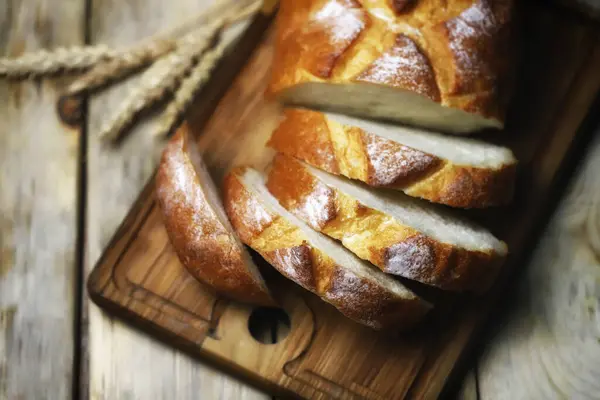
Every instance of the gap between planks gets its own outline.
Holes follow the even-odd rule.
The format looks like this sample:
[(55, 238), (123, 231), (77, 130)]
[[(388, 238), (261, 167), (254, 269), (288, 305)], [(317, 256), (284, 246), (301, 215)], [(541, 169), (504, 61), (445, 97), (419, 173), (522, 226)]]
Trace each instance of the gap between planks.
[[(88, 385), (89, 380), (88, 327), (87, 303), (89, 302), (85, 288), (86, 275), (85, 268), (86, 211), (87, 203), (87, 165), (88, 123), (89, 98), (87, 94), (80, 95), (81, 118), (79, 122), (80, 136), (80, 145), (78, 150), (77, 181), (77, 193), (76, 260), (76, 286), (74, 292), (76, 298), (74, 328), (75, 344), (73, 363), (72, 400), (87, 400), (89, 396)], [(84, 0), (83, 31), (85, 45), (91, 45), (91, 21), (92, 7), (91, 0)]]

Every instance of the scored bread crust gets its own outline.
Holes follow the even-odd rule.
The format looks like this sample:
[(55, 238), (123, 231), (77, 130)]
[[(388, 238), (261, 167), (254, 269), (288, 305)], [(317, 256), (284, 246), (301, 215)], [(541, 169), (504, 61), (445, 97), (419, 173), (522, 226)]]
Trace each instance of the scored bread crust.
[[(512, 83), (510, 29), (513, 9), (512, 0), (451, 0), (441, 3), (436, 0), (397, 1), (389, 0), (296, 0), (280, 2), (272, 77), (267, 93), (278, 96), (287, 104), (339, 108), (341, 104), (324, 104), (319, 96), (311, 99), (312, 104), (298, 103), (293, 99), (299, 95), (294, 91), (305, 84), (362, 85), (377, 88), (383, 87), (415, 93), (430, 101), (445, 107), (464, 112), (464, 116), (477, 115), (483, 118), (476, 126), (456, 127), (456, 132), (467, 132), (484, 127), (503, 128), (505, 111), (511, 92)], [(363, 103), (362, 108), (344, 110), (366, 116), (403, 121), (401, 108), (383, 111), (383, 116)], [(439, 127), (428, 123), (428, 127), (454, 131), (442, 121)], [(409, 118), (403, 122), (422, 124)]]
[(279, 201), (282, 206), (307, 223), (314, 229), (342, 242), (344, 246), (360, 257), (371, 262), (385, 272), (414, 280), (446, 290), (484, 292), (490, 287), (496, 277), (505, 255), (491, 250), (487, 252), (465, 249), (451, 244), (438, 241), (399, 221), (392, 216), (369, 207), (347, 194), (324, 183), (309, 171), (302, 162), (279, 153), (273, 161), (268, 177), (267, 186), (269, 190)]
[(411, 196), (425, 199), (433, 202), (460, 208), (482, 208), (506, 204), (512, 200), (516, 171), (516, 160), (496, 168), (460, 165), (433, 155), (376, 135), (355, 126), (344, 125), (327, 117), (325, 113), (297, 108), (287, 108), (284, 113), (285, 117), (270, 139), (268, 145), (279, 152), (298, 158), (318, 168), (337, 175), (341, 175), (364, 182), (371, 186), (398, 189)]
[(245, 185), (241, 178), (247, 169), (243, 167), (236, 167), (226, 177), (224, 183), (224, 202), (227, 213), (241, 240), (262, 255), (272, 266), (289, 279), (317, 295), (335, 307), (348, 318), (376, 329), (407, 329), (419, 322), (430, 308), (429, 304), (419, 298), (407, 289), (403, 296), (393, 293), (373, 280), (358, 275), (338, 264), (321, 249), (312, 245), (309, 239), (299, 226), (267, 208), (256, 193)]
[(214, 207), (223, 207), (217, 202), (211, 201), (209, 191), (219, 196), (198, 151), (188, 137), (188, 130), (184, 127), (178, 131), (165, 147), (156, 176), (156, 194), (169, 238), (181, 262), (194, 277), (223, 295), (244, 302), (261, 305), (274, 305), (271, 295), (256, 266), (241, 242), (236, 238), (233, 229), (227, 220), (224, 210), (221, 217)]

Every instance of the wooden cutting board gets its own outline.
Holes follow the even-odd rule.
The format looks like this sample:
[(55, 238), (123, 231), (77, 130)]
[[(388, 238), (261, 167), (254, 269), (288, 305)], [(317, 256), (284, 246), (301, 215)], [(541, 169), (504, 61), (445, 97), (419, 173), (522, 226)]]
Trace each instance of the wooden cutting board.
[[(510, 294), (515, 270), (519, 269), (549, 206), (561, 190), (556, 184), (560, 171), (573, 162), (570, 154), (587, 130), (584, 120), (593, 104), (600, 85), (600, 32), (597, 26), (554, 6), (534, 2), (525, 6), (521, 33), (518, 84), (505, 131), (485, 135), (486, 139), (512, 147), (520, 162), (519, 179), (516, 198), (511, 206), (489, 210), (464, 212), (487, 226), (509, 245), (511, 253), (503, 273), (494, 288), (482, 298), (434, 293), (436, 308), (428, 320), (414, 332), (402, 335), (377, 333), (347, 320), (331, 307), (265, 267), (269, 280), (282, 302), (283, 311), (253, 309), (215, 296), (191, 277), (180, 264), (169, 243), (154, 196), (153, 179), (149, 182), (114, 237), (89, 278), (88, 287), (91, 298), (110, 312), (180, 348), (276, 394), (309, 398), (362, 398), (366, 399), (435, 398), (441, 393), (486, 319), (490, 317), (495, 303), (505, 301)], [(217, 183), (232, 165), (245, 163), (263, 167), (273, 155), (263, 147), (279, 118), (280, 108), (263, 98), (272, 56), (272, 29), (269, 18), (260, 16), (251, 26), (202, 93), (183, 128), (193, 132)], [(288, 317), (289, 329), (270, 334), (253, 328), (266, 316), (278, 316), (283, 323), (275, 326), (281, 328)]]

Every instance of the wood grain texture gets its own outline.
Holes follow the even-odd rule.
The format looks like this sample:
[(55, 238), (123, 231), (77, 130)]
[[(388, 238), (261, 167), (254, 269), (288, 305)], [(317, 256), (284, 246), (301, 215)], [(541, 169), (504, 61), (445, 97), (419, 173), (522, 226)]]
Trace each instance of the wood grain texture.
[[(515, 203), (508, 207), (468, 213), (488, 226), (510, 245), (511, 259), (493, 291), (475, 301), (470, 297), (450, 298), (437, 302), (438, 311), (417, 333), (391, 339), (356, 326), (312, 296), (300, 291), (287, 281), (274, 285), (287, 294), (284, 305), (292, 320), (291, 339), (265, 348), (253, 342), (246, 328), (249, 310), (231, 303), (224, 304), (192, 284), (170, 248), (154, 202), (152, 180), (114, 237), (89, 282), (92, 297), (105, 307), (193, 354), (207, 358), (233, 373), (240, 374), (260, 386), (276, 392), (293, 392), (309, 398), (435, 398), (446, 384), (454, 368), (495, 301), (505, 301), (503, 293), (510, 271), (523, 253), (531, 234), (539, 224), (555, 178), (575, 137), (581, 122), (600, 88), (600, 39), (598, 28), (566, 15), (563, 11), (537, 3), (527, 7), (525, 17), (529, 21), (523, 34), (522, 57), (518, 88), (507, 130), (498, 141), (512, 148), (520, 161), (520, 180)], [(227, 168), (243, 163), (262, 167), (272, 155), (262, 147), (277, 122), (280, 110), (263, 99), (272, 53), (271, 42), (267, 40), (255, 53), (252, 59), (223, 98), (208, 124), (203, 125), (207, 112), (198, 105), (188, 119), (188, 128), (200, 135), (199, 144), (214, 178), (219, 182)], [(311, 338), (303, 349), (305, 337)]]
[[(90, 303), (85, 304), (88, 314), (89, 394), (92, 399), (131, 399), (228, 398), (265, 399), (264, 395), (181, 354), (129, 328), (107, 316)], [(89, 131), (88, 150), (86, 241), (85, 247), (87, 271), (89, 271), (156, 166), (162, 143), (153, 137), (152, 131), (157, 125), (154, 119), (145, 120), (135, 127), (118, 149), (105, 147), (96, 136), (108, 116), (114, 114), (136, 79), (132, 79), (100, 94), (91, 101), (88, 122)], [(138, 0), (123, 2), (107, 0), (92, 0), (91, 42), (118, 46), (125, 46), (183, 20), (209, 6), (211, 2), (192, 0), (169, 2), (158, 0)]]
[(600, 399), (600, 279), (600, 181), (597, 176), (600, 166), (600, 129), (590, 147), (585, 161), (546, 230), (533, 255), (532, 260), (518, 287), (514, 310), (501, 321), (490, 345), (482, 356), (480, 363), (480, 387), (481, 399), (487, 400), (504, 399), (531, 399), (535, 398), (554, 399)]
[[(0, 81), (0, 199), (0, 399), (70, 398), (73, 373), (75, 303), (77, 200), (76, 194), (79, 130), (62, 125), (55, 112), (55, 103), (65, 83), (54, 79), (20, 83)], [(0, 56), (17, 56), (29, 51), (82, 44), (84, 4), (82, 0), (13, 0), (0, 2)]]

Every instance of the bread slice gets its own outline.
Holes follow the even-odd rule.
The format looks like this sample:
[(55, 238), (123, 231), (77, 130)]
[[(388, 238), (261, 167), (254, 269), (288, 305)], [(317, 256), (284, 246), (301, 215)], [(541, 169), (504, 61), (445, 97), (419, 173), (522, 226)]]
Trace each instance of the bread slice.
[(300, 220), (285, 210), (266, 189), (263, 175), (252, 169), (241, 167), (230, 172), (225, 180), (225, 208), (242, 241), (257, 251), (283, 275), (335, 306), (342, 314), (355, 321), (375, 329), (392, 328), (397, 329), (409, 328), (419, 321), (431, 307), (401, 284), (355, 256), (338, 243), (310, 228)]
[(426, 0), (410, 1), (319, 0), (296, 0), (280, 2), (272, 77), (268, 91), (287, 104), (340, 112), (376, 119), (383, 119), (454, 133), (467, 133), (486, 128), (502, 128), (507, 104), (512, 90), (511, 48), (512, 0), (449, 0), (442, 2)]
[(471, 139), (451, 136), (361, 119), (333, 113), (324, 113), (297, 108), (285, 109), (285, 118), (272, 135), (269, 145), (279, 152), (296, 157), (322, 170), (362, 181), (371, 186), (399, 189), (408, 195), (455, 207), (466, 208), (480, 208), (505, 204), (511, 200), (513, 195), (517, 161), (510, 149)]
[(174, 135), (165, 148), (156, 177), (156, 194), (169, 238), (181, 262), (193, 276), (221, 294), (239, 301), (261, 305), (271, 305), (275, 304), (257, 267), (235, 233), (225, 213), (213, 182), (194, 143), (190, 142), (187, 131), (183, 127)]
[(275, 157), (268, 178), (267, 187), (285, 208), (308, 223), (313, 228), (341, 241), (343, 245), (360, 257), (373, 263), (385, 272), (414, 280), (448, 290), (467, 290), (479, 292), (487, 290), (496, 276), (500, 265), (507, 252), (506, 245), (484, 229), (455, 217), (439, 207), (407, 196), (399, 192), (371, 189), (359, 183), (326, 173), (293, 158), (280, 154)]

